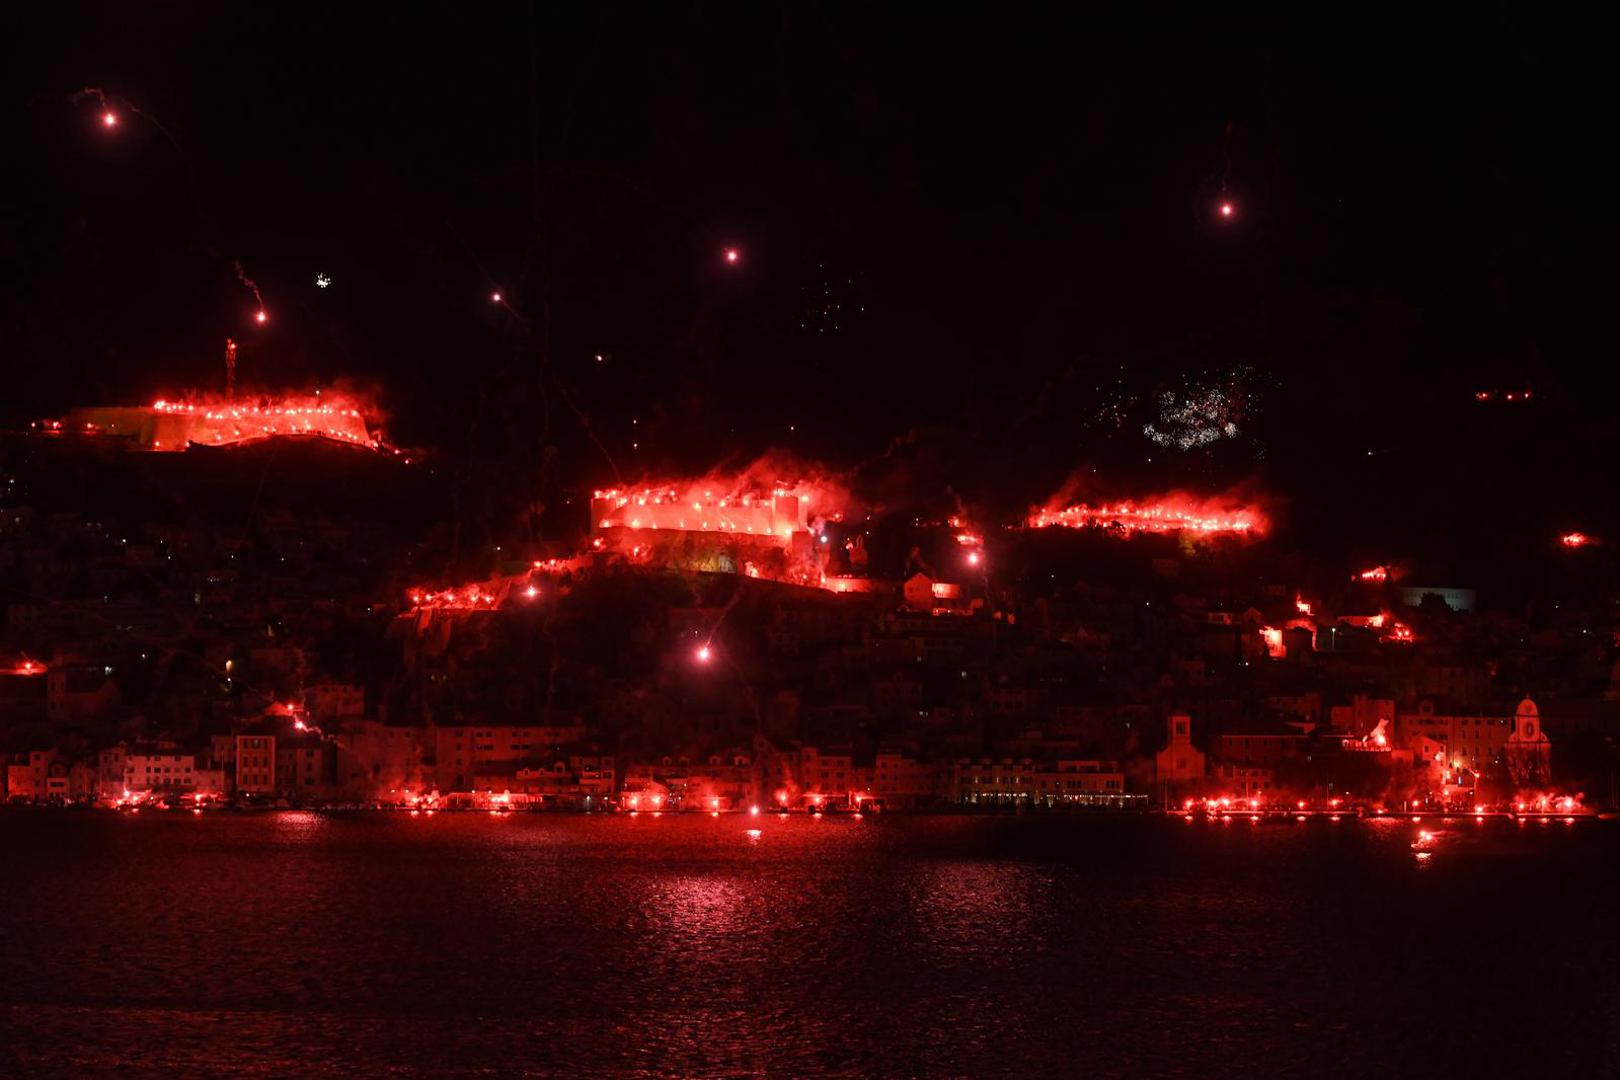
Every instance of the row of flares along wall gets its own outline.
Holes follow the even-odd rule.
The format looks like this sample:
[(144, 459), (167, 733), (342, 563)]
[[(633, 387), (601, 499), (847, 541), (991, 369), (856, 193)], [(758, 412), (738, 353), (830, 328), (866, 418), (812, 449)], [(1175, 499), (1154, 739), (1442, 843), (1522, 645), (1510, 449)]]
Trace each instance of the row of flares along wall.
[(35, 423), (35, 430), (47, 435), (98, 438), (116, 442), (130, 449), (154, 452), (181, 452), (196, 447), (228, 447), (274, 438), (306, 437), (318, 438), (381, 452), (391, 452), (378, 432), (372, 430), (366, 418), (371, 411), (361, 399), (343, 394), (314, 393), (288, 397), (195, 398), (182, 401), (159, 400), (148, 406), (116, 406), (75, 408), (64, 419)]

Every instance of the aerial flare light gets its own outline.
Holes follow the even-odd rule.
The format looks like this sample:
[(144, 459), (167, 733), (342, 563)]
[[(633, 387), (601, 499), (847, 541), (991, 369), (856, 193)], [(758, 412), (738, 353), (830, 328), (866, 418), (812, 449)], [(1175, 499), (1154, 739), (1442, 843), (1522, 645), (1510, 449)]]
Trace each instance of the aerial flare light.
[(1565, 534), (1560, 538), (1563, 545), (1567, 547), (1573, 548), (1585, 546), (1591, 542), (1590, 536), (1581, 532), (1577, 531)]
[(736, 265), (740, 260), (740, 250), (734, 247), (727, 247), (722, 254), (725, 262), (730, 265)]
[(708, 663), (712, 657), (712, 650), (709, 644), (705, 643), (697, 648), (694, 655), (696, 660), (701, 663)]
[(1235, 208), (1231, 202), (1222, 202), (1219, 206), (1219, 213), (1222, 218), (1231, 218), (1235, 212)]
[(109, 129), (116, 127), (119, 122), (118, 115), (109, 109), (102, 114), (102, 122), (103, 126)]
[(267, 312), (261, 308), (255, 313), (255, 321), (260, 324), (266, 324), (268, 317)]

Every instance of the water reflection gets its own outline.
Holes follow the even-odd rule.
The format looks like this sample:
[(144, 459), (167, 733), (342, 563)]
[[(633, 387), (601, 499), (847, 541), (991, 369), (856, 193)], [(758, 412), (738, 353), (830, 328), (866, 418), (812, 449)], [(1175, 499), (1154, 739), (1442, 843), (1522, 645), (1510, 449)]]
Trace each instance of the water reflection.
[[(1036, 911), (1050, 879), (1030, 867), (1014, 863), (950, 861), (927, 868), (913, 882), (913, 905), (919, 928), (930, 945), (946, 953), (982, 954), (1001, 951), (1001, 940), (1023, 940), (1029, 945), (1036, 930)], [(994, 935), (985, 931), (994, 926)]]
[[(1620, 1007), (1613, 979), (1620, 831), (1597, 821), (1554, 830), (1399, 819), (1317, 826), (1117, 819), (722, 816), (437, 815), (103, 815), (0, 813), (0, 966), (7, 1031), (0, 1073), (110, 1075), (128, 1066), (134, 1045), (151, 1075), (571, 1075), (1119, 1075), (1128, 1076), (1379, 1075), (1395, 1059), (1412, 1075), (1450, 1075), (1459, 1046), (1489, 1046), (1499, 1072), (1606, 1076), (1611, 1069), (1589, 1019)], [(1504, 908), (1537, 928), (1533, 935), (1503, 932)], [(1524, 985), (1558, 985), (1569, 994), (1524, 994)]]
[(734, 933), (746, 928), (743, 919), (744, 904), (740, 884), (731, 878), (716, 875), (688, 876), (657, 879), (645, 893), (642, 909), (644, 922), (660, 931), (680, 937), (701, 939), (709, 936)]

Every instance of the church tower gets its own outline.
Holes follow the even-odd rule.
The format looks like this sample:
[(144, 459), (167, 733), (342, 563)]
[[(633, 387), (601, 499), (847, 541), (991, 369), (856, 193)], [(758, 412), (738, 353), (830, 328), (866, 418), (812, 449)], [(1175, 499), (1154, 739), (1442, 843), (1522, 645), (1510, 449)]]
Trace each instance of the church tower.
[(1537, 705), (1528, 697), (1521, 701), (1515, 713), (1513, 729), (1506, 742), (1505, 753), (1507, 767), (1515, 784), (1521, 786), (1534, 786), (1550, 782), (1550, 743), (1541, 725)]

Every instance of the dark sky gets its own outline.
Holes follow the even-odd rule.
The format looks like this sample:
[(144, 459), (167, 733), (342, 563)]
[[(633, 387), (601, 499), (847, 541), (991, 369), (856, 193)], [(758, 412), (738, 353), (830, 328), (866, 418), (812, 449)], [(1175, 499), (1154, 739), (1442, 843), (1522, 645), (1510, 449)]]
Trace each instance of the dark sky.
[[(1419, 15), (1405, 7), (1119, 12), (1006, 6), (876, 11), (876, 5), (413, 5), (128, 3), (38, 10), (7, 36), (0, 340), (13, 380), (6, 421), (214, 384), (224, 337), (241, 339), (244, 377), (274, 387), (352, 379), (376, 383), (397, 437), (528, 473), (552, 444), (560, 483), (592, 484), (611, 474), (578, 417), (585, 414), (621, 473), (697, 468), (775, 446), (842, 464), (901, 454), (940, 483), (985, 489), (1010, 470), (1038, 489), (1087, 462), (1133, 485), (1224, 485), (1244, 478), (1303, 494), (1317, 487), (1523, 492), (1558, 461), (1612, 455), (1611, 205), (1600, 41), (1537, 4), (1500, 4)], [(1156, 446), (1142, 434), (1163, 403), (1216, 387), (1242, 405), (1238, 435), (1187, 451)], [(1535, 389), (1534, 408), (1478, 407), (1473, 391)], [(113, 94), (125, 122), (105, 132), (85, 86)], [(260, 330), (232, 259), (260, 286), (272, 322)], [(527, 322), (489, 303), (498, 287)]]

